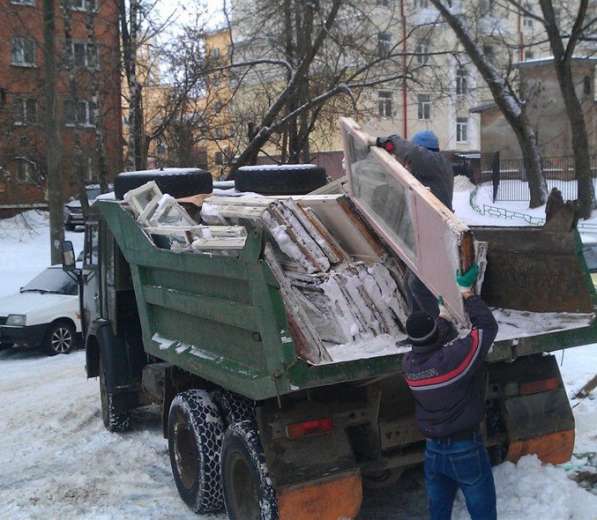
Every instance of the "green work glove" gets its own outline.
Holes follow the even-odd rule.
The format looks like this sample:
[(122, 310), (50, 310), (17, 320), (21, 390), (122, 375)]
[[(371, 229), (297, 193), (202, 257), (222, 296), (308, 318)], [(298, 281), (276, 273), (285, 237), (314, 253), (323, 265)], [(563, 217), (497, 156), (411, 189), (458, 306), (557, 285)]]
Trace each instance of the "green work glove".
[(457, 270), (456, 277), (456, 281), (459, 288), (462, 292), (468, 291), (472, 288), (476, 281), (478, 275), (479, 269), (478, 265), (475, 262), (465, 273), (461, 273), (460, 270)]

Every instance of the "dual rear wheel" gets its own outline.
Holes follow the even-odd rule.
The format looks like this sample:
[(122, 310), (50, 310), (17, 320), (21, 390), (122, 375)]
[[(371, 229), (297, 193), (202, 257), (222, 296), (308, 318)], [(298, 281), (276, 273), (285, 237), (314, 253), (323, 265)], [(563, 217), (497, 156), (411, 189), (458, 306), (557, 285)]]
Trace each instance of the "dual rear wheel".
[[(176, 485), (181, 497), (194, 512), (201, 514), (217, 512), (225, 509), (230, 520), (278, 520), (276, 496), (269, 477), (263, 452), (252, 414), (252, 408), (246, 400), (218, 391), (211, 395), (204, 390), (189, 390), (176, 395), (170, 407), (168, 422), (168, 440), (171, 465)], [(221, 410), (222, 403), (226, 403), (227, 409)]]

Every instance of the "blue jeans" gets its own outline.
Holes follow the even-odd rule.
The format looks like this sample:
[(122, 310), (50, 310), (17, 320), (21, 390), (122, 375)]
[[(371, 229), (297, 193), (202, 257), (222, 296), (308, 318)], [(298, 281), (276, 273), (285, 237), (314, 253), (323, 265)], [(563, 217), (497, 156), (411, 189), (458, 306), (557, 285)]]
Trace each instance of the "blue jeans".
[(431, 520), (450, 520), (455, 496), (458, 489), (462, 490), (466, 503), (467, 508), (472, 520), (496, 520), (496, 496), (494, 482), (488, 455), (480, 436), (476, 436), (473, 440), (458, 441), (452, 442), (448, 440), (437, 441), (428, 439), (426, 447), (424, 469)]

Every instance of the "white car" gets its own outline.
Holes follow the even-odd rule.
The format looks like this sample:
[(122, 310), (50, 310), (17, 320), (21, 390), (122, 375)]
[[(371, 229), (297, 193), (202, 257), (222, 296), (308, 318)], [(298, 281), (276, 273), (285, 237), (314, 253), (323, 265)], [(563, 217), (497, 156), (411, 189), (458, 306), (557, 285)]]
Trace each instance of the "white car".
[(15, 347), (44, 348), (49, 354), (68, 353), (77, 345), (81, 329), (80, 311), (77, 282), (62, 270), (62, 266), (53, 266), (46, 269), (21, 288), (19, 293), (0, 298), (0, 348)]

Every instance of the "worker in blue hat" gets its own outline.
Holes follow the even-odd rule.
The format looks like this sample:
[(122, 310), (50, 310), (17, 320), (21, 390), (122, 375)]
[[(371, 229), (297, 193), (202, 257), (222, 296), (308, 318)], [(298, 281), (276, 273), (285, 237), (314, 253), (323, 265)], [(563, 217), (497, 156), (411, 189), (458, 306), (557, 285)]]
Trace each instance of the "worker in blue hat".
[(449, 162), (440, 152), (439, 141), (434, 132), (430, 130), (423, 130), (414, 134), (410, 142), (405, 140), (398, 135), (391, 135), (387, 137), (378, 137), (376, 144), (395, 156), (410, 172), (417, 179), (425, 186), (447, 207), (452, 210), (452, 203), (454, 179), (453, 171)]
[[(416, 132), (409, 143), (398, 135), (391, 135), (387, 137), (377, 137), (376, 145), (393, 154), (406, 169), (425, 186), (448, 208), (452, 210), (454, 175), (450, 163), (440, 152), (439, 141), (434, 132), (430, 130)], [(408, 299), (411, 312), (423, 311), (436, 318), (439, 314), (439, 308), (436, 298), (416, 275), (410, 271), (407, 281), (409, 290)]]

